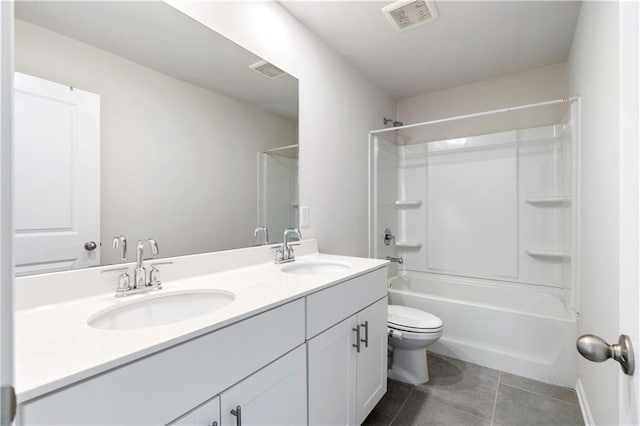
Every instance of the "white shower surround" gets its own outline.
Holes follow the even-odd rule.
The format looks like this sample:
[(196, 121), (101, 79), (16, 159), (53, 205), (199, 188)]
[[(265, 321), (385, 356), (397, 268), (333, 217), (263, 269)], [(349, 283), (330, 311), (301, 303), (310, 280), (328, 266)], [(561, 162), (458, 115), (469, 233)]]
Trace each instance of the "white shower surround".
[(576, 381), (576, 360), (574, 342), (576, 334), (576, 317), (558, 290), (543, 291), (527, 289), (516, 283), (495, 285), (492, 281), (400, 270), (399, 275), (390, 279), (389, 304), (396, 304), (423, 310), (437, 316), (443, 320), (444, 328), (442, 338), (428, 349), (433, 352), (540, 381), (573, 388)]
[[(443, 337), (429, 349), (435, 352), (533, 379), (568, 387), (576, 386), (576, 353), (575, 349), (577, 300), (576, 259), (578, 192), (577, 167), (579, 102), (572, 102), (567, 120), (562, 124), (425, 143), (420, 143), (420, 132), (370, 135), (370, 179), (370, 255), (374, 257), (404, 256), (404, 264), (396, 267), (395, 287), (389, 289), (390, 303), (421, 309), (440, 317), (444, 323)], [(446, 191), (456, 191), (458, 197), (474, 197), (474, 192), (464, 193), (465, 177), (476, 191), (479, 186), (486, 192), (502, 180), (515, 187), (497, 197), (487, 194), (487, 206), (497, 205), (509, 210), (503, 235), (495, 235), (485, 230), (475, 233), (472, 223), (476, 216), (464, 216), (471, 209), (491, 221), (491, 208), (480, 203), (467, 207)], [(447, 228), (451, 228), (450, 219), (435, 209), (443, 205), (456, 207), (452, 210), (466, 227), (448, 240), (448, 233), (434, 233), (428, 222), (434, 218)], [(509, 243), (509, 249), (487, 258), (487, 264), (473, 260), (467, 265), (464, 261), (481, 249), (492, 251), (498, 239)], [(400, 244), (385, 246), (380, 235), (387, 225), (391, 228)], [(402, 244), (407, 241), (424, 243), (413, 248)], [(462, 244), (466, 241), (477, 248), (468, 251)], [(491, 179), (483, 183), (483, 166)], [(446, 250), (448, 254), (434, 253), (438, 249)], [(484, 165), (473, 165), (474, 161), (485, 161)], [(493, 220), (494, 230), (501, 222)], [(508, 197), (506, 204), (500, 197)]]

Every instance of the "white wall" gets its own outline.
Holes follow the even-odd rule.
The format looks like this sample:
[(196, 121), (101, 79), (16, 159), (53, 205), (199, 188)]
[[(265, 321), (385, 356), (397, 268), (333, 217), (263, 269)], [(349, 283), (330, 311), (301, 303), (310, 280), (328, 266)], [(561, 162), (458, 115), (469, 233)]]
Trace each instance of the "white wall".
[[(296, 123), (234, 100), (154, 71), (104, 51), (21, 20), (16, 20), (16, 70), (101, 95), (101, 213), (102, 263), (112, 263), (118, 261), (118, 251), (110, 248), (113, 235), (125, 234), (132, 245), (139, 238), (153, 237), (159, 241), (162, 257), (242, 247), (253, 244), (257, 213), (257, 183), (256, 154), (262, 150), (296, 143), (297, 133)], [(129, 259), (135, 258), (135, 250), (129, 250)]]
[(318, 237), (321, 251), (341, 254), (367, 256), (368, 160), (368, 130), (382, 127), (382, 117), (394, 117), (396, 103), (329, 48), (317, 37), (275, 2), (203, 2), (168, 0), (169, 3), (228, 38), (278, 66), (299, 79), (300, 175), (300, 204), (310, 207), (310, 229), (302, 229), (303, 237)]
[[(571, 86), (571, 95), (581, 95), (581, 242), (579, 248), (581, 254), (579, 276), (581, 288), (581, 315), (579, 323), (579, 334), (590, 333), (598, 335), (610, 342), (618, 341), (618, 263), (619, 259), (618, 242), (619, 188), (618, 173), (619, 159), (618, 100), (618, 16), (619, 4), (612, 2), (583, 2), (569, 59), (569, 78)], [(597, 364), (580, 358), (578, 366), (578, 376), (583, 386), (596, 424), (618, 424), (618, 378), (621, 373), (618, 363), (610, 362)]]
[[(397, 116), (404, 124), (408, 124), (513, 106), (561, 98), (568, 95), (567, 63), (555, 65), (477, 82), (436, 92), (422, 94), (399, 100), (397, 108)], [(559, 123), (567, 113), (567, 106), (561, 106), (538, 108), (524, 111), (493, 115), (474, 119), (467, 119), (439, 125), (428, 126), (423, 128), (403, 131), (399, 141), (407, 144), (483, 134), (515, 129), (542, 126)]]

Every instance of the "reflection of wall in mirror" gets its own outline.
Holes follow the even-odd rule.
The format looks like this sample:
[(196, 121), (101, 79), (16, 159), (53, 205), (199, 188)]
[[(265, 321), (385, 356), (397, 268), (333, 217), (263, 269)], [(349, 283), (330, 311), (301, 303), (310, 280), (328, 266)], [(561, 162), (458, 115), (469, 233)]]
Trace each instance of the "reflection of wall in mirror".
[[(157, 72), (105, 51), (21, 20), (16, 20), (16, 70), (99, 94), (101, 98), (101, 181), (101, 239), (105, 247), (113, 235), (125, 234), (131, 241), (151, 236), (159, 241), (162, 257), (229, 249), (252, 245), (256, 216), (256, 180), (255, 153), (266, 149), (297, 143), (297, 124), (291, 121), (243, 103)], [(103, 247), (103, 263), (118, 262), (118, 251)], [(129, 252), (129, 261), (136, 254)]]

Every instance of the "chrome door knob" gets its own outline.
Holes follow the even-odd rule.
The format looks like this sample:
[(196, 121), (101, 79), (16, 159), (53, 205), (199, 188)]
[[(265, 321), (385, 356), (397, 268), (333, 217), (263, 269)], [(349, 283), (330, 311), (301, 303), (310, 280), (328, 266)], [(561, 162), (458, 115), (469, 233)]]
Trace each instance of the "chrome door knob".
[(582, 356), (587, 359), (594, 362), (603, 362), (610, 358), (619, 362), (624, 373), (631, 376), (634, 372), (634, 353), (630, 338), (626, 335), (621, 335), (617, 344), (610, 345), (600, 337), (589, 334), (578, 337), (576, 344), (577, 349)]
[(84, 249), (88, 251), (92, 251), (96, 249), (97, 247), (97, 245), (95, 241), (89, 241), (84, 243)]

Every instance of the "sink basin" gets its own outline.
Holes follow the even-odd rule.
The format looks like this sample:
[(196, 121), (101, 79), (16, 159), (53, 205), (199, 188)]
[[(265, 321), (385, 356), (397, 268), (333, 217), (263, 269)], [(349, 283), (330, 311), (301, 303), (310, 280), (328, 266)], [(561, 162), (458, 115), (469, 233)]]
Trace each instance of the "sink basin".
[(351, 268), (349, 264), (341, 262), (331, 261), (296, 261), (288, 265), (283, 266), (281, 269), (284, 273), (298, 274), (317, 275), (330, 274), (342, 272)]
[(122, 330), (143, 328), (163, 325), (196, 317), (216, 311), (231, 303), (235, 298), (233, 293), (220, 290), (213, 290), (207, 291), (199, 290), (195, 291), (172, 292), (150, 296), (103, 310), (90, 317), (87, 323), (92, 327), (100, 329)]

